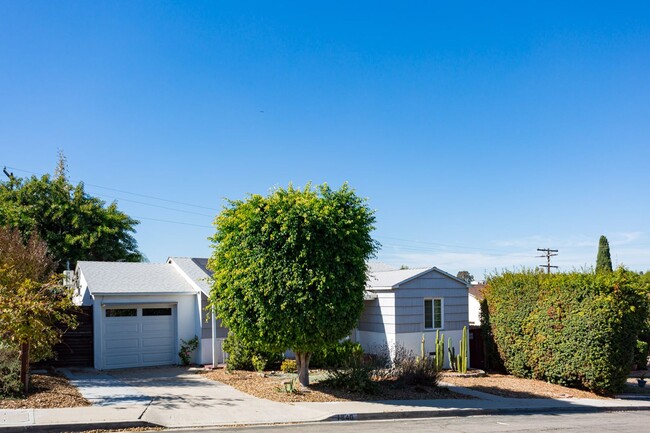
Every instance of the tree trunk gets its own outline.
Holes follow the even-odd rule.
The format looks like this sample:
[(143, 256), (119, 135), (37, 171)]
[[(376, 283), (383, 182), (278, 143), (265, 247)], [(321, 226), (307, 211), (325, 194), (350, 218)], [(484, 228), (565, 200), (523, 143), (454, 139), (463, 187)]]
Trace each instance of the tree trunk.
[(29, 388), (29, 378), (28, 374), (29, 366), (29, 343), (21, 343), (20, 357), (21, 361), (20, 376), (20, 380), (23, 385), (24, 394), (27, 395)]
[(298, 375), (298, 379), (300, 383), (303, 387), (309, 387), (309, 361), (311, 356), (311, 352), (296, 352), (296, 356)]

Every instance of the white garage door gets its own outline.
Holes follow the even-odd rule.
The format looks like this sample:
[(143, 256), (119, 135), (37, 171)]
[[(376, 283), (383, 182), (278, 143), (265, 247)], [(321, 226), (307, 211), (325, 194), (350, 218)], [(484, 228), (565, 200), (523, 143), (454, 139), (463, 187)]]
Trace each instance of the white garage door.
[(176, 364), (175, 325), (175, 308), (171, 306), (154, 306), (136, 305), (132, 306), (106, 307), (103, 314), (103, 340), (102, 344), (103, 364), (105, 369)]

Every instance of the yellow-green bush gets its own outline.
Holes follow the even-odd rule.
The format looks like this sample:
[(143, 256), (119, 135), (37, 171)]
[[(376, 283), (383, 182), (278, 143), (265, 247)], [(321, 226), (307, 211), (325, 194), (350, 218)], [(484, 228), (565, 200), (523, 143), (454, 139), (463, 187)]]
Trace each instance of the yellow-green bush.
[(568, 386), (588, 389), (601, 394), (614, 394), (622, 389), (631, 366), (638, 333), (648, 315), (647, 284), (640, 279), (638, 274), (620, 268), (614, 272), (598, 273), (563, 273), (547, 275), (536, 271), (508, 272), (491, 277), (484, 293), (488, 303), (491, 329), (504, 365), (509, 372), (519, 377), (530, 377)]

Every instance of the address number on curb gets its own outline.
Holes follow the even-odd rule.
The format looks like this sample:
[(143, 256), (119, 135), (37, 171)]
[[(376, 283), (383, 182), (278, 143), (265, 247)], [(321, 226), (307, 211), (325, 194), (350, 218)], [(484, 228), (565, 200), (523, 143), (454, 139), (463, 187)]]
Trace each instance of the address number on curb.
[(336, 421), (353, 421), (357, 420), (357, 414), (340, 414), (336, 415)]

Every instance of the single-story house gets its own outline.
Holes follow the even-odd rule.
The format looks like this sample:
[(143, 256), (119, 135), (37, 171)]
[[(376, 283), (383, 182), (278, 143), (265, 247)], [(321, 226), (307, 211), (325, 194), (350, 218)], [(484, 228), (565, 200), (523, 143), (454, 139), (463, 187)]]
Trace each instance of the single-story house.
[[(79, 261), (75, 271), (75, 304), (83, 306), (92, 306), (93, 314), (94, 368), (107, 369), (176, 364), (180, 362), (178, 355), (182, 342), (199, 336), (199, 346), (193, 362), (209, 364), (225, 362), (222, 344), (228, 332), (207, 308), (211, 273), (206, 267), (207, 259), (181, 257), (171, 257), (164, 263), (136, 263)], [(450, 336), (458, 352), (463, 327), (468, 325), (468, 306), (467, 283), (435, 267), (431, 268), (396, 270), (375, 267), (370, 270), (362, 315), (357, 328), (352, 331), (351, 338), (360, 343), (367, 352), (399, 344), (419, 355), (423, 334), (426, 352), (434, 351), (435, 334), (438, 329), (445, 337), (445, 347)]]
[[(392, 270), (384, 268), (371, 268), (366, 290), (365, 305), (358, 326), (353, 333), (353, 339), (359, 342), (365, 351), (371, 353), (386, 347), (391, 348), (399, 345), (419, 356), (423, 337), (425, 341), (425, 353), (435, 352), (435, 341), (436, 331), (444, 335), (446, 352), (449, 337), (458, 354), (464, 326), (468, 326), (468, 287), (466, 282), (435, 267), (425, 268)], [(448, 358), (445, 352), (445, 366), (448, 367)]]
[(174, 364), (179, 363), (178, 353), (183, 340), (188, 341), (198, 335), (199, 343), (194, 362), (211, 365), (215, 358), (218, 364), (225, 360), (221, 345), (227, 334), (227, 329), (220, 326), (220, 321), (206, 310), (210, 273), (206, 268), (207, 260), (182, 257), (170, 257), (166, 263), (140, 263), (79, 261), (75, 271), (76, 289), (74, 301), (79, 306), (92, 306), (93, 314), (94, 368), (107, 369)]

